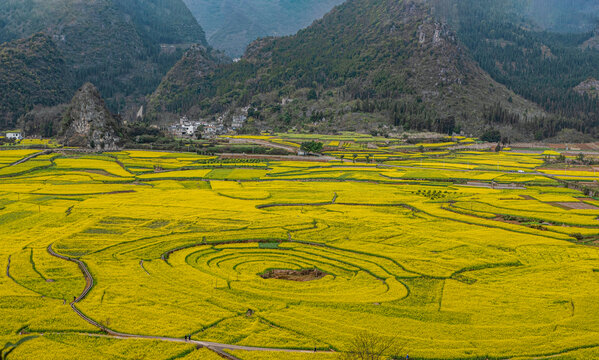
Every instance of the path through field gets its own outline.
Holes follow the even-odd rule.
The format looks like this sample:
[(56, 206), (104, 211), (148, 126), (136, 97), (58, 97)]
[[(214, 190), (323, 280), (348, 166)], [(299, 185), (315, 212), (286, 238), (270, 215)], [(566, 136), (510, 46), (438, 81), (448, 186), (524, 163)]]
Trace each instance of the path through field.
[[(83, 291), (70, 305), (77, 315), (87, 322), (101, 330), (106, 335), (92, 334), (82, 334), (86, 336), (95, 336), (112, 338), (117, 339), (134, 339), (157, 340), (170, 342), (194, 344), (211, 350), (223, 357), (235, 360), (239, 359), (225, 352), (225, 350), (232, 350), (255, 351), (278, 352), (309, 353), (331, 353), (331, 351), (318, 351), (278, 348), (243, 346), (196, 340), (187, 340), (179, 338), (170, 337), (141, 335), (118, 332), (110, 329), (98, 323), (80, 311), (75, 305), (83, 300), (88, 293), (93, 288), (94, 282), (93, 278), (86, 265), (82, 261), (57, 254), (52, 248), (52, 244), (47, 247), (48, 254), (63, 260), (77, 263), (83, 274), (86, 280), (86, 285)], [(10, 260), (7, 269), (7, 273), (9, 272)]]
[[(585, 245), (599, 243), (599, 198), (593, 199), (579, 190), (594, 173), (573, 170), (569, 177), (542, 167), (542, 156), (487, 153), (460, 153), (447, 155), (447, 162), (433, 154), (420, 161), (409, 158), (380, 164), (279, 160), (219, 161), (217, 157), (187, 153), (129, 151), (103, 154), (78, 154), (64, 150), (11, 165), (32, 152), (6, 153), (0, 163), (11, 167), (0, 175), (0, 214), (2, 275), (0, 279), (0, 318), (5, 319), (0, 336), (14, 359), (43, 358), (45, 349), (85, 358), (87, 354), (104, 354), (109, 359), (114, 349), (131, 348), (152, 358), (185, 352), (228, 358), (335, 358), (361, 330), (400, 338), (415, 357), (447, 359), (491, 356), (496, 359), (545, 359), (599, 354), (598, 320), (599, 248)], [(262, 278), (269, 271), (298, 271), (313, 269), (327, 274), (317, 281), (296, 282)], [(151, 342), (157, 356), (141, 348)], [(17, 340), (38, 337), (17, 348)], [(156, 165), (166, 171), (155, 173)]]

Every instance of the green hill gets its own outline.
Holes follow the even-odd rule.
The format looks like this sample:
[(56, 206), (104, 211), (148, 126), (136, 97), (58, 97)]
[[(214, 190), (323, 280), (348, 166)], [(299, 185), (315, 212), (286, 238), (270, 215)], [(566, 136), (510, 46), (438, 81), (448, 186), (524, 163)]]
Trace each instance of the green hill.
[[(39, 31), (50, 37), (65, 60), (72, 77), (64, 80), (61, 86), (70, 90), (71, 94), (85, 82), (92, 82), (98, 87), (112, 110), (116, 112), (133, 111), (134, 106), (142, 96), (153, 91), (164, 75), (181, 56), (185, 48), (194, 43), (207, 44), (203, 30), (181, 0), (98, 0), (92, 1), (70, 0), (5, 0), (0, 3), (0, 42), (26, 38)], [(34, 93), (27, 102), (43, 103), (42, 99), (36, 99)]]
[[(401, 126), (405, 128), (449, 132), (467, 127), (469, 131), (482, 132), (487, 126), (483, 116), (494, 103), (501, 102), (510, 112), (541, 116), (541, 111), (491, 79), (471, 58), (448, 27), (436, 21), (428, 4), (420, 1), (372, 0), (350, 0), (295, 36), (263, 39), (252, 44), (241, 61), (221, 67), (195, 80), (194, 91), (188, 91), (184, 97), (172, 99), (167, 108), (204, 116), (239, 112), (245, 105), (252, 108), (248, 130), (269, 128), (281, 130), (293, 127), (326, 131), (341, 129), (353, 130), (390, 131), (392, 126)], [(169, 88), (171, 79), (167, 76), (160, 87)], [(185, 79), (186, 75), (180, 73), (176, 78)]]
[[(599, 51), (586, 51), (586, 47), (592, 47), (592, 32), (550, 32), (538, 24), (539, 19), (558, 18), (561, 11), (562, 25), (549, 26), (548, 29), (561, 26), (575, 17), (577, 24), (584, 24), (584, 20), (576, 16), (581, 9), (587, 9), (589, 17), (597, 6), (594, 2), (587, 2), (580, 0), (565, 2), (547, 1), (542, 5), (537, 1), (516, 1), (498, 2), (494, 0), (455, 0), (450, 2), (440, 0), (436, 1), (436, 14), (451, 23), (457, 31), (458, 38), (470, 51), (473, 57), (492, 78), (525, 98), (542, 106), (546, 111), (557, 115), (534, 128), (535, 135), (538, 139), (556, 136), (562, 128), (573, 128), (583, 132), (599, 135), (599, 102), (593, 97), (588, 96), (575, 90), (578, 85), (590, 78), (599, 78)], [(543, 19), (542, 23), (549, 23)]]
[(197, 104), (193, 101), (197, 95), (204, 93), (203, 87), (205, 84), (204, 79), (214, 73), (218, 66), (222, 64), (230, 63), (230, 60), (221, 52), (208, 48), (197, 45), (187, 51), (180, 61), (170, 70), (154, 93), (150, 98), (150, 106), (154, 113), (158, 112), (163, 114), (170, 113), (174, 115), (184, 110), (182, 109), (191, 110)]
[(41, 34), (36, 34), (29, 38), (5, 43), (0, 45), (0, 93), (0, 128), (9, 128), (14, 126), (16, 118), (24, 111), (31, 109), (35, 105), (53, 105), (65, 101), (72, 95), (66, 84), (70, 83), (69, 72), (65, 61), (60, 52), (48, 36)]

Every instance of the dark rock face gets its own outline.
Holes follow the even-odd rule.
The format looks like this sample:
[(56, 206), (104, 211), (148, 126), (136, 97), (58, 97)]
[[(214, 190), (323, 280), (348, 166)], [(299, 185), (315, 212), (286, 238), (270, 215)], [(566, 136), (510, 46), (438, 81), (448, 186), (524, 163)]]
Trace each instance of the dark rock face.
[(65, 145), (70, 146), (77, 146), (89, 148), (97, 150), (118, 150), (122, 139), (122, 133), (121, 124), (112, 115), (107, 109), (105, 104), (98, 91), (91, 83), (87, 83), (75, 94), (63, 118), (63, 133), (62, 140)]

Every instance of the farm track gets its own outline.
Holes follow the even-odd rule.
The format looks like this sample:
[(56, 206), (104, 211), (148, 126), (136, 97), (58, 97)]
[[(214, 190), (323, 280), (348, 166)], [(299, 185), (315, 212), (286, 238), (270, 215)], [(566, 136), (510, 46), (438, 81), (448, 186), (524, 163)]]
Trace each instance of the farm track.
[(7, 265), (6, 271), (6, 275), (7, 277), (12, 279), (12, 277), (10, 275), (10, 267), (11, 261), (11, 257), (9, 254)]
[(144, 261), (142, 260), (141, 259), (139, 264), (143, 271), (148, 275), (150, 275), (150, 274), (144, 266)]
[[(87, 267), (83, 261), (58, 254), (52, 250), (52, 243), (46, 248), (49, 254), (60, 259), (76, 263), (82, 272), (86, 280), (86, 286), (82, 293), (69, 304), (76, 314), (84, 320), (104, 333), (105, 334), (81, 334), (88, 336), (95, 336), (112, 338), (117, 339), (136, 339), (155, 340), (180, 343), (188, 343), (209, 349), (222, 357), (233, 360), (241, 360), (227, 353), (224, 350), (264, 351), (262, 352), (282, 352), (305, 353), (315, 353), (311, 350), (275, 348), (244, 346), (196, 340), (187, 340), (179, 338), (158, 336), (131, 334), (115, 331), (106, 327), (89, 317), (77, 308), (76, 304), (82, 301), (93, 287), (94, 281), (92, 276)], [(331, 353), (331, 351), (317, 351), (317, 353)], [(7, 273), (9, 272), (10, 260), (7, 269)]]
[(72, 308), (74, 306), (73, 304), (79, 302), (85, 298), (94, 285), (94, 281), (92, 276), (84, 262), (80, 260), (68, 257), (55, 253), (52, 248), (52, 243), (47, 248), (48, 253), (53, 256), (64, 260), (76, 263), (78, 265), (84, 276), (86, 281), (86, 285), (82, 293), (76, 298), (74, 300), (71, 304)]
[(273, 207), (284, 207), (305, 206), (321, 206), (332, 205), (336, 204), (336, 201), (338, 196), (336, 192), (335, 191), (333, 198), (330, 202), (308, 203), (287, 203), (273, 204), (257, 205), (256, 208), (259, 209), (263, 209)]
[(47, 151), (42, 151), (38, 152), (26, 157), (19, 160), (7, 166), (15, 166), (28, 161), (36, 157), (43, 155), (52, 153), (52, 150), (45, 150)]

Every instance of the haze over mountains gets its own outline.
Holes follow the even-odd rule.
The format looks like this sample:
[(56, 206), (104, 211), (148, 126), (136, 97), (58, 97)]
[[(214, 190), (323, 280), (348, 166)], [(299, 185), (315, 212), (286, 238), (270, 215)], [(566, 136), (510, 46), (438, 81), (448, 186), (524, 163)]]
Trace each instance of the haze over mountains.
[(531, 0), (528, 5), (527, 14), (533, 21), (545, 30), (559, 32), (585, 32), (592, 31), (598, 26), (599, 20), (599, 2), (592, 0)]
[(345, 0), (184, 0), (187, 5), (206, 32), (209, 43), (214, 47), (224, 51), (230, 56), (236, 58), (242, 56), (248, 44), (260, 37), (290, 35), (309, 25), (316, 19), (321, 17), (336, 5), (340, 4)]
[[(165, 123), (183, 115), (210, 119), (235, 116), (249, 108), (249, 120), (242, 131), (301, 129), (308, 131), (358, 130), (385, 133), (396, 128), (479, 134), (490, 129), (499, 129), (507, 139), (548, 139), (568, 133), (599, 135), (599, 104), (593, 84), (599, 77), (599, 38), (592, 32), (598, 24), (599, 5), (589, 0), (351, 0), (303, 1), (229, 0), (93, 0), (10, 0), (0, 3), (0, 41), (0, 61), (10, 65), (0, 68), (0, 80), (10, 85), (0, 90), (0, 127), (12, 127), (19, 117), (36, 105), (50, 106), (66, 102), (83, 83), (92, 82), (106, 99), (110, 109), (131, 121), (142, 104), (148, 111), (144, 121)], [(254, 39), (240, 61), (234, 63), (217, 48), (236, 58)], [(264, 38), (269, 35), (292, 34), (305, 25), (296, 35)], [(338, 4), (322, 20), (312, 21)], [(44, 128), (37, 118), (35, 129)]]

